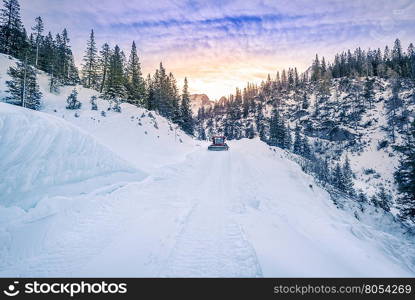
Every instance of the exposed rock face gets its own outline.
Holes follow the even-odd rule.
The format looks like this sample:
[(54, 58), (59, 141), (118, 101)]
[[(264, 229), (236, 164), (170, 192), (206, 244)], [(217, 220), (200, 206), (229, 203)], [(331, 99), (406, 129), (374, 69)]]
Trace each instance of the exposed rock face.
[(305, 133), (309, 136), (316, 137), (330, 141), (349, 141), (354, 139), (355, 135), (346, 129), (340, 127), (333, 124), (330, 127), (329, 124), (324, 124), (328, 126), (322, 126), (318, 128), (305, 128)]
[(193, 94), (190, 96), (191, 104), (191, 108), (194, 115), (197, 115), (199, 108), (204, 107), (205, 109), (214, 105), (214, 101), (211, 101), (207, 95), (205, 94)]

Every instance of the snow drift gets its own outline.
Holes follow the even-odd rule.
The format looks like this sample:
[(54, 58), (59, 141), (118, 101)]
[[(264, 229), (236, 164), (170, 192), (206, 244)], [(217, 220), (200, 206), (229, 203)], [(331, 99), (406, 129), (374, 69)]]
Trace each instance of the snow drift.
[(7, 206), (16, 205), (26, 208), (32, 207), (42, 195), (54, 193), (65, 185), (73, 184), (65, 190), (70, 193), (83, 192), (94, 183), (80, 183), (89, 179), (100, 180), (100, 184), (113, 180), (116, 173), (118, 181), (123, 177), (144, 178), (144, 173), (137, 170), (115, 155), (89, 135), (66, 121), (41, 112), (37, 112), (7, 104), (0, 103), (0, 205)]

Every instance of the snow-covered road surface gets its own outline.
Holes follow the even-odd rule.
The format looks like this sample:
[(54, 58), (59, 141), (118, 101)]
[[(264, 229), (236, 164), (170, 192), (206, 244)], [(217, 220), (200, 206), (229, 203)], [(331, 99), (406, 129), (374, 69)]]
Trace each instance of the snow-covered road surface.
[[(230, 152), (208, 152), (203, 145), (192, 152), (182, 162), (160, 168), (143, 181), (122, 182), (102, 187), (90, 193), (73, 197), (57, 196), (45, 199), (29, 212), (14, 212), (18, 216), (1, 231), (2, 247), (0, 265), (0, 276), (105, 276), (158, 277), (250, 277), (273, 276), (410, 276), (414, 274), (399, 252), (399, 247), (407, 247), (404, 241), (365, 225), (335, 207), (325, 192), (312, 184), (312, 178), (303, 174), (297, 165), (283, 157), (281, 152), (274, 152), (257, 140), (232, 142)], [(3, 209), (9, 213), (15, 208)]]

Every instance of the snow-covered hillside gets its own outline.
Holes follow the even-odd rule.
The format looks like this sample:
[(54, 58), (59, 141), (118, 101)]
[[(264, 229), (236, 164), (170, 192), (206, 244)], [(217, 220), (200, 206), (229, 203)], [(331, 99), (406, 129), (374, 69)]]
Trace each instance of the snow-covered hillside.
[[(77, 86), (82, 108), (76, 111), (67, 110), (65, 101), (73, 87), (61, 87), (58, 94), (49, 94), (46, 74), (39, 74), (39, 81), (43, 95), (43, 112), (37, 112), (4, 104), (0, 104), (0, 154), (7, 159), (1, 161), (0, 176), (9, 182), (0, 188), (7, 193), (0, 203), (0, 276), (87, 276), (190, 277), (333, 276), (415, 276), (414, 243), (404, 236), (397, 225), (382, 226), (372, 218), (361, 213), (359, 220), (351, 211), (338, 209), (332, 202), (328, 193), (317, 185), (313, 178), (302, 171), (300, 166), (288, 158), (288, 154), (281, 149), (268, 147), (258, 139), (230, 141), (230, 152), (207, 152), (207, 143), (193, 140), (157, 114), (123, 103), (121, 113), (108, 110), (109, 102), (99, 99), (97, 112), (90, 109), (89, 98), (97, 92)], [(1, 97), (5, 94), (6, 66), (11, 63), (6, 57), (0, 56)], [(32, 201), (31, 191), (41, 191), (36, 201)]]
[[(399, 145), (406, 130), (407, 119), (415, 116), (415, 86), (411, 80), (402, 79), (398, 95), (402, 103), (394, 111), (390, 109), (390, 100), (393, 94), (394, 78), (385, 79), (377, 77), (350, 78), (332, 79), (326, 82), (308, 82), (294, 89), (284, 88), (271, 92), (272, 86), (264, 84), (248, 102), (247, 112), (233, 111), (235, 105), (224, 104), (216, 109), (207, 112), (198, 125), (198, 133), (202, 132), (206, 135), (221, 134), (231, 135), (235, 139), (251, 136), (258, 136), (261, 129), (265, 139), (269, 138), (269, 123), (273, 110), (277, 107), (286, 125), (290, 128), (292, 142), (295, 134), (294, 129), (298, 126), (303, 136), (307, 137), (308, 142), (315, 157), (328, 162), (330, 168), (334, 169), (337, 163), (343, 165), (347, 157), (350, 161), (353, 175), (354, 188), (358, 194), (361, 190), (368, 198), (376, 196), (383, 187), (394, 199), (396, 194), (396, 187), (393, 175), (398, 165), (399, 154), (394, 150), (394, 146)], [(373, 83), (371, 101), (365, 98), (367, 79)], [(394, 123), (395, 143), (391, 140), (391, 123)], [(221, 103), (227, 102), (225, 97)], [(397, 114), (393, 119), (392, 113)]]

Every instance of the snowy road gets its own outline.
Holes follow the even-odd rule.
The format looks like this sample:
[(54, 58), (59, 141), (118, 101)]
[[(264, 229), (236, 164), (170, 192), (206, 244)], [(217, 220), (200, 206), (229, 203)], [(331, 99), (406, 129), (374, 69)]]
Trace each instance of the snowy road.
[[(196, 193), (189, 189), (189, 200), (194, 203), (192, 208), (184, 222), (171, 253), (168, 258), (165, 268), (161, 273), (162, 276), (203, 276), (216, 277), (220, 276), (233, 277), (245, 276), (256, 277), (263, 275), (254, 249), (247, 240), (241, 227), (232, 212), (235, 196), (234, 176), (235, 168), (235, 153), (229, 152), (214, 153), (206, 152), (201, 152), (198, 157), (201, 163), (191, 180), (190, 185), (195, 188)], [(184, 190), (189, 187), (184, 186)]]
[(297, 165), (283, 157), (281, 152), (274, 152), (258, 141), (245, 140), (232, 143), (230, 152), (208, 152), (203, 145), (189, 154), (184, 161), (160, 168), (144, 180), (138, 182), (130, 181), (115, 183), (76, 197), (55, 196), (43, 201), (37, 207), (21, 215), (19, 220), (9, 224), (0, 236), (7, 246), (2, 248), (0, 264), (0, 276), (102, 276), (163, 277), (250, 277), (273, 276), (409, 276), (414, 274), (405, 264), (397, 249), (406, 246), (401, 240), (361, 224), (357, 220), (334, 207), (324, 191), (316, 187), (310, 188), (312, 178), (303, 174)]

